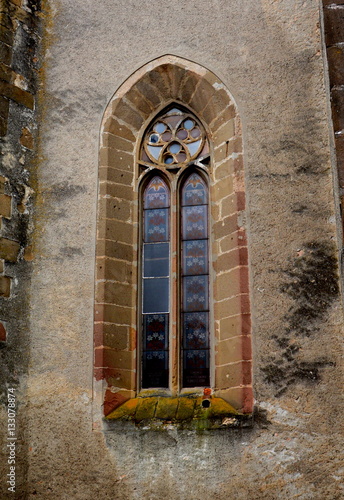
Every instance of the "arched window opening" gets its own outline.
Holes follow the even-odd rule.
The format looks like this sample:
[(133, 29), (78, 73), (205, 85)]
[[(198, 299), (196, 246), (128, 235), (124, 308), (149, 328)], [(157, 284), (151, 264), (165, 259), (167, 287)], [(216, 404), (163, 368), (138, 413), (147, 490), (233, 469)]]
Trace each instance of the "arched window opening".
[[(209, 144), (203, 125), (192, 113), (174, 105), (170, 105), (153, 120), (144, 133), (139, 160), (141, 168), (154, 167), (156, 172), (168, 173), (173, 187), (171, 192), (160, 175), (154, 174), (143, 191), (142, 212), (139, 217), (142, 222), (142, 259), (141, 266), (142, 272), (141, 310), (141, 366), (138, 371), (141, 375), (138, 385), (143, 389), (168, 388), (173, 389), (210, 387), (210, 355), (209, 314), (210, 308), (209, 285), (209, 190), (206, 182), (197, 171), (195, 164), (204, 166), (201, 161), (209, 158)], [(170, 218), (170, 203), (176, 217)], [(175, 270), (172, 283), (170, 279), (171, 269)], [(169, 370), (171, 360), (176, 360)], [(152, 176), (149, 169), (147, 175)]]
[(208, 224), (208, 188), (197, 173), (192, 173), (186, 180), (182, 188), (181, 226), (182, 300), (181, 310), (182, 344), (183, 388), (210, 386), (209, 334), (209, 263)]
[(224, 400), (242, 413), (250, 413), (253, 407), (251, 333), (246, 205), (241, 123), (236, 105), (225, 84), (214, 73), (195, 63), (168, 54), (151, 62), (131, 75), (121, 86), (110, 101), (102, 119), (99, 159), (99, 179), (94, 337), (94, 405), (95, 425), (99, 425), (99, 408), (105, 416), (129, 403), (128, 409), (135, 407), (135, 401), (152, 395), (150, 388), (157, 388), (174, 397), (185, 393), (199, 398), (201, 388), (210, 388), (206, 393)]
[(143, 195), (143, 229), (142, 234), (143, 238), (142, 249), (142, 331), (143, 335), (142, 342), (142, 388), (152, 387), (167, 388), (169, 377), (169, 322), (170, 302), (169, 298), (170, 272), (170, 200), (169, 189), (160, 176), (154, 176), (145, 189)]

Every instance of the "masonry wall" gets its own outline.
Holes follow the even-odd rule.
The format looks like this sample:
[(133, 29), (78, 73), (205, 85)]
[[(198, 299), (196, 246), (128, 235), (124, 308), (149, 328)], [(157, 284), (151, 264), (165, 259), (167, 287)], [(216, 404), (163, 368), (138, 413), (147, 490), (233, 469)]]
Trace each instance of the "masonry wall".
[(26, 384), (29, 361), (28, 355), (29, 347), (30, 284), (32, 253), (33, 201), (36, 188), (35, 165), (35, 147), (37, 132), (37, 114), (38, 72), (40, 64), (39, 53), (41, 35), (40, 30), (40, 2), (32, 0), (1, 0), (0, 5), (0, 357), (0, 390), (2, 423), (0, 432), (5, 454), (1, 464), (2, 489), (10, 485), (6, 483), (9, 464), (6, 457), (8, 451), (6, 447), (8, 434), (7, 419), (8, 387), (13, 389), (16, 396), (17, 423), (16, 436), (20, 452), (17, 458), (17, 467), (20, 472), (17, 477), (17, 493), (22, 492), (26, 490), (27, 450), (27, 429), (25, 425), (25, 410), (27, 405)]
[[(27, 354), (28, 364), (11, 357), (14, 366), (6, 373), (26, 373), (17, 379), (25, 406), (25, 422), (20, 419), (18, 432), (25, 432), (16, 450), (23, 458), (17, 469), (17, 498), (71, 498), (162, 499), (232, 498), (244, 499), (340, 499), (343, 495), (342, 441), (343, 431), (342, 303), (338, 261), (340, 228), (331, 122), (326, 62), (320, 25), (321, 5), (313, 1), (202, 0), (197, 3), (173, 2), (128, 2), (69, 0), (44, 1), (42, 16), (45, 25), (41, 106), (37, 176), (33, 261), (28, 265), (18, 248), (14, 264), (5, 264), (5, 276), (11, 277), (10, 268), (32, 265), (32, 275), (3, 301), (26, 294), (27, 300), (16, 316), (25, 328), (17, 329), (19, 352)], [(247, 209), (241, 219), (248, 236), (252, 314), (254, 425), (249, 429), (200, 432), (178, 431), (172, 426), (161, 433), (124, 424), (93, 431), (94, 411), (92, 388), (95, 254), (100, 127), (107, 104), (126, 79), (144, 64), (167, 53), (198, 63), (218, 76), (235, 98), (242, 122)], [(4, 170), (3, 176), (11, 182), (23, 183), (19, 169), (21, 155), (13, 147), (30, 149), (20, 143), (23, 128), (30, 130), (29, 122), (17, 123), (10, 141), (16, 168)], [(4, 237), (26, 248), (15, 232), (7, 232)], [(13, 92), (7, 99), (13, 112), (24, 104), (15, 101)], [(13, 189), (4, 193), (14, 199)], [(25, 108), (21, 116), (32, 116)]]

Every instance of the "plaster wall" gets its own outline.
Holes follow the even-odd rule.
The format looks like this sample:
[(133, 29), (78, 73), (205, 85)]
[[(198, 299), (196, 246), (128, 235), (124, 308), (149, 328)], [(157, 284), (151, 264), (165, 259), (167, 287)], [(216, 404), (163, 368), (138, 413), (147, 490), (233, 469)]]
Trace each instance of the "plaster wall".
[[(337, 217), (330, 146), (330, 133), (318, 2), (311, 0), (231, 0), (202, 0), (197, 3), (133, 1), (52, 0), (45, 2), (45, 32), (44, 75), (42, 82), (40, 140), (31, 299), (27, 424), (28, 484), (22, 498), (99, 499), (194, 499), (207, 498), (304, 499), (342, 498), (344, 466), (341, 460), (343, 421), (341, 346), (342, 320), (337, 259)], [(199, 434), (171, 429), (161, 433), (122, 426), (103, 433), (92, 431), (92, 369), (95, 236), (99, 129), (104, 110), (113, 93), (137, 68), (166, 53), (197, 62), (219, 76), (235, 98), (242, 119), (248, 205), (245, 222), (249, 237), (254, 359), (254, 392), (258, 410), (253, 429), (220, 431)]]

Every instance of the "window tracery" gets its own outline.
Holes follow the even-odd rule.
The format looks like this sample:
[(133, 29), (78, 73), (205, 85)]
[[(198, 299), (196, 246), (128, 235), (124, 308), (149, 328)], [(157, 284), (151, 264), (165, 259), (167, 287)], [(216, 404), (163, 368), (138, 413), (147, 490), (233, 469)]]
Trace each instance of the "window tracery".
[(146, 164), (153, 164), (166, 167), (173, 167), (187, 164), (191, 161), (209, 154), (209, 147), (203, 127), (199, 120), (192, 114), (174, 106), (173, 108), (159, 116), (149, 127), (144, 137), (141, 155), (141, 160)]

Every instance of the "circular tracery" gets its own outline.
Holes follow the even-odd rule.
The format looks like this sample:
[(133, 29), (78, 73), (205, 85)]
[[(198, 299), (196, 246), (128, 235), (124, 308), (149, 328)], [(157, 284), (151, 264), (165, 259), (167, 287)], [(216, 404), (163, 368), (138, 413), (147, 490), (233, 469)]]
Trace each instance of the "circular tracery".
[(191, 114), (178, 108), (174, 107), (157, 118), (148, 129), (143, 141), (143, 146), (141, 152), (141, 160), (144, 162), (158, 164), (166, 167), (178, 165), (182, 165), (201, 156), (208, 154), (209, 150), (208, 145), (203, 128), (199, 121)]

